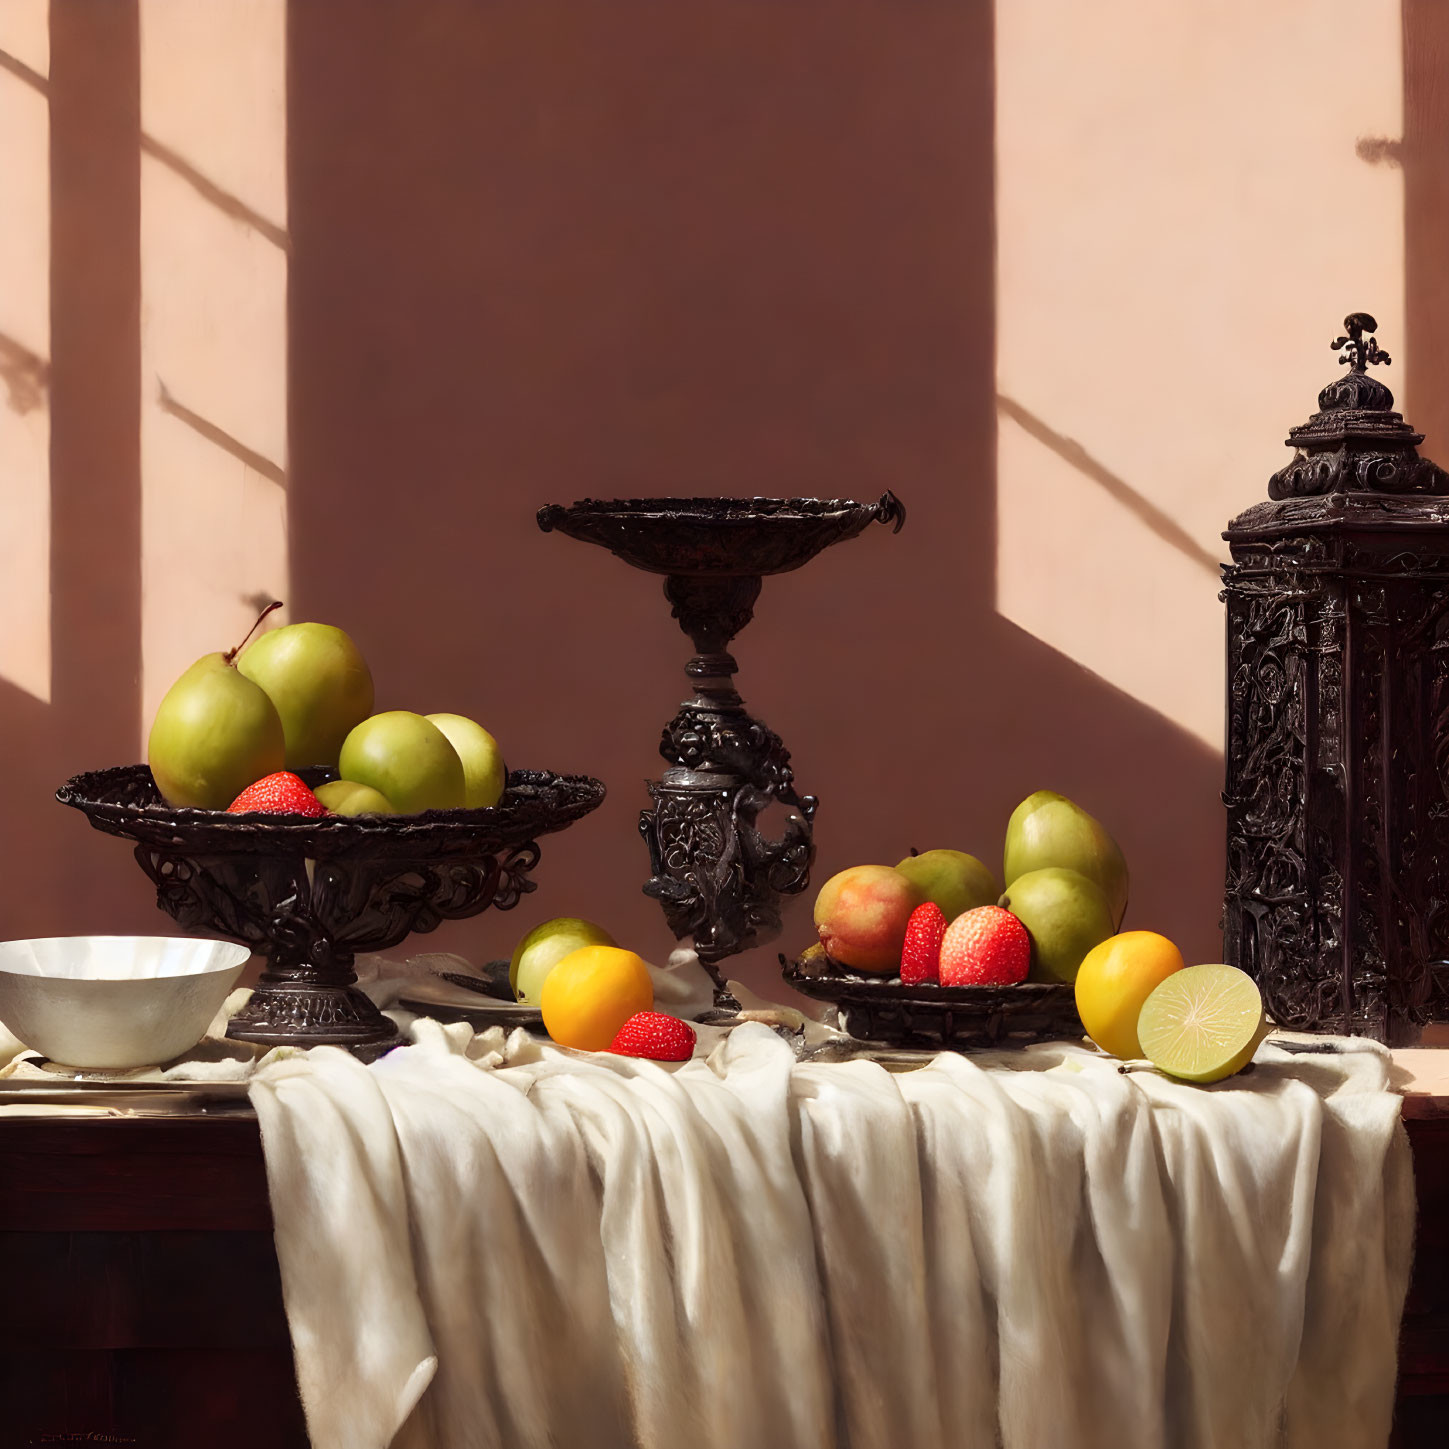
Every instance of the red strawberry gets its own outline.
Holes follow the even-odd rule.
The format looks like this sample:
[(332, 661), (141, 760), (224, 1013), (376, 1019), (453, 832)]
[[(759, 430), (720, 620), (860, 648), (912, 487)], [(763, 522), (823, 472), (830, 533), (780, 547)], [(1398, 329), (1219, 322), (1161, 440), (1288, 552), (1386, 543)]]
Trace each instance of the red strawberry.
[(228, 812), (253, 812), (280, 813), (319, 817), (327, 815), (328, 810), (307, 785), (296, 774), (282, 771), (264, 777), (243, 790), (228, 808)]
[(661, 1061), (682, 1061), (691, 1058), (697, 1037), (693, 1027), (683, 1020), (663, 1013), (644, 1011), (631, 1016), (620, 1029), (609, 1048), (612, 1053)]
[(984, 906), (967, 911), (953, 921), (945, 932), (940, 951), (940, 981), (949, 986), (1016, 984), (1026, 977), (1030, 960), (1030, 939), (1026, 928), (1015, 915), (997, 906)]
[(940, 956), (942, 940), (947, 930), (947, 921), (941, 908), (933, 902), (927, 902), (915, 908), (909, 917), (901, 955), (900, 978), (903, 984), (910, 985), (938, 982), (940, 974)]

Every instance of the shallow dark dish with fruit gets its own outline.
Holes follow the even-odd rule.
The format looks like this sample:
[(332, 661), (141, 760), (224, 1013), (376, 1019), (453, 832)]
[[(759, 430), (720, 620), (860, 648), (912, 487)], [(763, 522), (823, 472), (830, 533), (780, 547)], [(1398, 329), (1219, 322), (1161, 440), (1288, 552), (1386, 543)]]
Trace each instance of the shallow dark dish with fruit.
[[(169, 807), (162, 801), (146, 765), (134, 765), (76, 775), (57, 792), (57, 800), (82, 811), (96, 829), (134, 841), (136, 858), (157, 888), (157, 904), (189, 932), (239, 941), (266, 958), (267, 965), (249, 1002), (232, 1020), (228, 1036), (269, 1045), (341, 1045), (371, 1053), (397, 1043), (396, 1028), (355, 985), (355, 954), (386, 950), (409, 935), (495, 907), (508, 910), (536, 885), (529, 875), (541, 856), (536, 837), (564, 829), (599, 806), (606, 790), (596, 778), (522, 770), (510, 772), (503, 797), (493, 808), (426, 811), (420, 814), (309, 818)], [(325, 769), (299, 772), (311, 787), (332, 777)]]
[(817, 951), (791, 961), (779, 956), (784, 982), (805, 995), (837, 1005), (843, 1028), (858, 1039), (905, 1047), (975, 1049), (1015, 1046), (1042, 1041), (1080, 1038), (1085, 1034), (1076, 1010), (1074, 985), (1067, 983), (1024, 982), (998, 986), (905, 985), (898, 978), (855, 973)]

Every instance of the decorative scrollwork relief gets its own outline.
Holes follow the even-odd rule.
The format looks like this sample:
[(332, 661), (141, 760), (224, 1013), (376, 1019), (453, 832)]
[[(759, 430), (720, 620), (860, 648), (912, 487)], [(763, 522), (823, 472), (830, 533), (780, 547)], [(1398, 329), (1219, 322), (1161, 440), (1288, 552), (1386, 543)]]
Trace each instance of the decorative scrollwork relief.
[[(805, 889), (814, 852), (809, 815), (803, 812), (789, 816), (780, 839), (770, 842), (756, 826), (757, 816), (773, 797), (747, 784), (712, 791), (650, 784), (654, 809), (641, 812), (640, 829), (650, 851), (652, 875), (644, 891), (660, 901), (675, 937), (692, 937), (700, 959), (708, 965), (773, 938), (781, 928), (778, 897)], [(813, 811), (814, 800), (806, 796), (806, 809)]]
[(773, 798), (801, 809), (803, 803), (794, 790), (794, 775), (788, 750), (775, 732), (737, 707), (722, 709), (694, 702), (684, 705), (662, 733), (659, 752), (669, 764), (692, 772), (728, 775), (746, 781)]

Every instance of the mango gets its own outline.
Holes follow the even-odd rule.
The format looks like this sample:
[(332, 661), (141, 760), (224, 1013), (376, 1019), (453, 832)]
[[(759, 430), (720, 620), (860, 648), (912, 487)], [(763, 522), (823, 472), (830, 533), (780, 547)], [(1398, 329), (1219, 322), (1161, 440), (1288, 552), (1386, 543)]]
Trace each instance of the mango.
[(898, 971), (907, 923), (912, 911), (927, 900), (923, 890), (898, 870), (883, 865), (862, 865), (842, 871), (825, 882), (815, 901), (814, 920), (822, 947), (833, 960), (858, 972), (888, 974)]

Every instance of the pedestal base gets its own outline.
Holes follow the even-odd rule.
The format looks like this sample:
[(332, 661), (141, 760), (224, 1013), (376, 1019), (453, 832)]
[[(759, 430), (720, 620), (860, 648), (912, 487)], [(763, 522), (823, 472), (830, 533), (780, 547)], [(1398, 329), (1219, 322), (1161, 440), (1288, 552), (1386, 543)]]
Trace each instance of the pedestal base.
[(337, 1045), (362, 1055), (362, 1048), (378, 1053), (402, 1042), (396, 1026), (366, 995), (354, 986), (321, 986), (297, 983), (261, 984), (246, 1005), (230, 1022), (227, 1037), (268, 1046), (292, 1046), (304, 1049), (320, 1045)]

